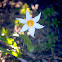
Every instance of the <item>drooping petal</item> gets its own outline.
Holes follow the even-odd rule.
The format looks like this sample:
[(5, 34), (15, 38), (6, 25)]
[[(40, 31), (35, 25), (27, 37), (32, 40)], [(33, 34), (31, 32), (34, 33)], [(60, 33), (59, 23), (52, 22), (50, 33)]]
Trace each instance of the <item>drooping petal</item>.
[(39, 29), (43, 28), (44, 26), (37, 23), (36, 24), (35, 22), (33, 27)]
[(23, 32), (27, 30), (28, 30), (29, 27), (25, 24), (22, 28), (20, 32), (19, 33)]
[(29, 27), (29, 32), (32, 37), (34, 37), (35, 29), (36, 28), (32, 27), (30, 29)]
[(41, 14), (41, 13), (40, 11), (39, 15), (31, 19), (35, 22), (38, 22), (40, 18)]
[(27, 9), (26, 12), (26, 19), (29, 20), (31, 19), (31, 17)]
[(20, 21), (18, 22), (25, 24), (26, 22), (26, 20), (21, 18), (17, 18), (15, 19)]

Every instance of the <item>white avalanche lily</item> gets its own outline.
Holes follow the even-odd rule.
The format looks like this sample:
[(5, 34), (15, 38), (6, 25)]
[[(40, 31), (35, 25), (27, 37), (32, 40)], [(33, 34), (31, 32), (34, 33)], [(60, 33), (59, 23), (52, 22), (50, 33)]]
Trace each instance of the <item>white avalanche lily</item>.
[(37, 23), (39, 21), (41, 14), (40, 12), (39, 15), (33, 18), (31, 17), (27, 9), (26, 12), (26, 19), (19, 18), (15, 18), (20, 21), (19, 22), (24, 24), (24, 25), (19, 33), (23, 32), (27, 30), (28, 30), (31, 36), (34, 37), (35, 29), (36, 27), (36, 29), (40, 29), (44, 27), (44, 26)]

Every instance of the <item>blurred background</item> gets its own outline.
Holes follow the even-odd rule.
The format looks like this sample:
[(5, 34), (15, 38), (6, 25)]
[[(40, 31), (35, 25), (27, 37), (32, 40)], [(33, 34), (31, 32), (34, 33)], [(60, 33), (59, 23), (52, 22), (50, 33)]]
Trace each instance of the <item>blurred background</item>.
[[(33, 17), (37, 16), (41, 11), (41, 18), (38, 23), (45, 26), (43, 29), (37, 30), (36, 30), (35, 34), (35, 38), (32, 38), (29, 33), (30, 32), (27, 32), (27, 36), (29, 36), (30, 40), (31, 38), (32, 44), (33, 44), (35, 48), (33, 52), (31, 54), (35, 56), (35, 59), (28, 55), (28, 56), (24, 54), (23, 57), (23, 58), (29, 62), (62, 62), (62, 0), (0, 0), (0, 34), (1, 36), (3, 32), (6, 36), (9, 36), (11, 33), (16, 32), (18, 33), (23, 25), (24, 24), (22, 24), (17, 20), (15, 19), (18, 18), (24, 18), (25, 20), (26, 16), (26, 9), (27, 9), (32, 17)], [(4, 62), (4, 61), (9, 62), (20, 62), (19, 60), (14, 57), (10, 55), (9, 56), (11, 57), (8, 57), (8, 55), (6, 56), (5, 54), (5, 59), (2, 60), (0, 59), (1, 62), (3, 61)], [(23, 40), (20, 40), (19, 43), (17, 43), (19, 47), (22, 46), (21, 44)], [(2, 47), (6, 48), (8, 46), (6, 45), (2, 46), (2, 44), (0, 41), (0, 47)], [(17, 41), (18, 39), (19, 38), (14, 39)], [(3, 54), (2, 59), (4, 56)]]

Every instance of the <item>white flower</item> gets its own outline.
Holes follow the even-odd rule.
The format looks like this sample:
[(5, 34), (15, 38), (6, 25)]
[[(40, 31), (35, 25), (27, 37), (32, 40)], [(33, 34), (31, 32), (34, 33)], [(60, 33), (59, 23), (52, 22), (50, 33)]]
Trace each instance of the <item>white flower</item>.
[(40, 29), (44, 27), (44, 26), (37, 23), (39, 21), (41, 14), (40, 12), (39, 15), (33, 18), (31, 17), (27, 9), (26, 12), (26, 19), (19, 18), (15, 18), (20, 21), (19, 22), (24, 24), (24, 25), (19, 33), (23, 32), (27, 30), (28, 30), (31, 36), (34, 37), (35, 29), (36, 27), (36, 29)]

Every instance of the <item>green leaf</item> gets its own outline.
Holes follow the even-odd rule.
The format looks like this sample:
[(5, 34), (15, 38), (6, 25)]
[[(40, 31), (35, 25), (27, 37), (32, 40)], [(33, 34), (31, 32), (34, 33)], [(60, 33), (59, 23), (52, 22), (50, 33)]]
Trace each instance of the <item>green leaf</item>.
[(23, 34), (19, 36), (25, 40), (25, 43), (27, 46), (28, 51), (31, 52), (34, 50), (34, 46), (33, 46), (31, 41), (28, 36), (24, 34), (23, 36)]
[(53, 23), (52, 26), (56, 26), (58, 29), (58, 23), (57, 19), (52, 19)]
[(15, 41), (13, 40), (15, 39), (9, 38), (5, 38), (4, 36), (0, 36), (0, 40), (1, 40), (9, 45), (13, 48), (16, 49), (17, 52), (19, 52), (18, 46), (17, 45)]
[(19, 58), (21, 58), (21, 55), (18, 51), (18, 53), (13, 51), (7, 50), (1, 47), (0, 46), (0, 50), (1, 50), (7, 53)]
[(51, 49), (52, 47), (52, 42), (50, 41), (43, 43), (46, 45), (48, 49)]
[(44, 9), (42, 13), (44, 17), (55, 15), (58, 13), (56, 12), (55, 11), (53, 8), (47, 8), (45, 9)]

